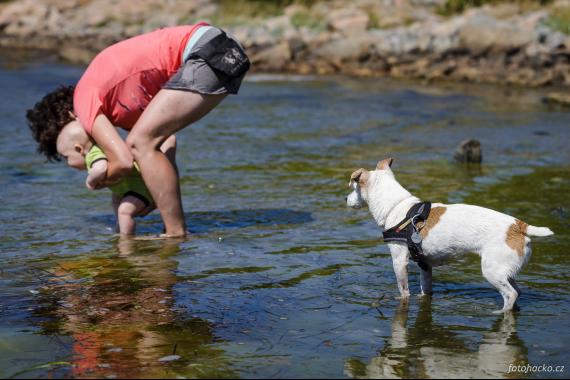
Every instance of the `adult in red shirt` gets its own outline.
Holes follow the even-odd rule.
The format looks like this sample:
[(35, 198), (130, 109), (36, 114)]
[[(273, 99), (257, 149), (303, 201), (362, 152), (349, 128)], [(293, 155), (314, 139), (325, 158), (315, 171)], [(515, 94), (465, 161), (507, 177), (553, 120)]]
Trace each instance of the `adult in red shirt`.
[[(79, 162), (86, 153), (78, 145), (64, 144), (68, 135), (84, 134), (103, 149), (109, 161), (106, 176), (97, 184), (97, 188), (106, 187), (130, 173), (136, 161), (164, 221), (166, 237), (185, 236), (186, 231), (176, 168), (159, 148), (166, 139), (186, 126), (200, 119), (219, 104), (227, 94), (236, 94), (249, 67), (249, 61), (240, 44), (220, 29), (204, 23), (194, 25), (165, 28), (122, 41), (105, 49), (95, 57), (75, 87), (61, 87), (46, 96), (27, 113), (30, 128), (38, 144), (38, 151), (51, 160), (66, 159), (69, 164)], [(125, 142), (119, 136), (116, 126), (130, 131)]]

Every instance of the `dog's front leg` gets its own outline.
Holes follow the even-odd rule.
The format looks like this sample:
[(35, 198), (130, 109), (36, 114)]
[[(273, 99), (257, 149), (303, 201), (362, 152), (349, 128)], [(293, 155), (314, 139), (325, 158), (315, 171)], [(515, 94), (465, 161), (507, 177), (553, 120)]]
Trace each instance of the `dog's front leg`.
[(432, 269), (430, 265), (427, 270), (421, 269), (420, 267), (420, 277), (421, 291), (421, 295), (431, 295), (432, 293)]
[(408, 286), (408, 272), (407, 268), (409, 260), (409, 252), (407, 246), (402, 244), (392, 243), (388, 244), (391, 254), (395, 273), (400, 294), (402, 298), (408, 298), (410, 294)]

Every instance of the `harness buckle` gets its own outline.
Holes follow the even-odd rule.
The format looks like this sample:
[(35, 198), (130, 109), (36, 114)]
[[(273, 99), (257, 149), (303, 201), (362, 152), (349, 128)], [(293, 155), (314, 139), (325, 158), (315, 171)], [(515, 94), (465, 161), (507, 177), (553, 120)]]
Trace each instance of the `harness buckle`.
[(418, 265), (425, 270), (430, 267), (425, 261), (421, 244), (423, 240), (416, 222), (419, 218), (419, 223), (423, 223), (423, 227), (431, 209), (431, 202), (422, 202), (424, 203), (417, 204), (410, 209), (405, 219), (396, 226), (391, 229), (384, 231), (383, 236), (385, 241), (398, 241), (407, 242), (410, 255), (412, 260), (418, 263)]
[(414, 231), (411, 236), (411, 241), (416, 244), (418, 244), (422, 243), (422, 239), (423, 240), (419, 232), (418, 231)]

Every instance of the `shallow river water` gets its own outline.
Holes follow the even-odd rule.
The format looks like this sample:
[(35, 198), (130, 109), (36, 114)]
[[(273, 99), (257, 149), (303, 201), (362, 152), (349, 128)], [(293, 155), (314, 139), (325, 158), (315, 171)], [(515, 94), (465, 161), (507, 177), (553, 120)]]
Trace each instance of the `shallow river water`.
[[(570, 220), (570, 111), (543, 105), (541, 91), (483, 86), (438, 85), (340, 77), (250, 76), (238, 96), (231, 97), (203, 120), (179, 134), (178, 158), (184, 206), (191, 237), (181, 241), (121, 240), (114, 234), (109, 191), (90, 192), (83, 186), (84, 174), (40, 158), (25, 122), (25, 110), (58, 84), (73, 84), (84, 68), (59, 64), (47, 57), (33, 54), (25, 57), (1, 56), (0, 66), (0, 377), (120, 377), (247, 377), (413, 378), (460, 377), (568, 377), (570, 338)], [(534, 239), (532, 260), (518, 277), (522, 292), (519, 312), (502, 316), (491, 313), (503, 305), (499, 293), (482, 277), (479, 257), (471, 256), (434, 270), (434, 295), (431, 301), (413, 296), (408, 304), (400, 303), (389, 253), (368, 211), (347, 209), (344, 202), (351, 172), (360, 167), (373, 168), (378, 160), (390, 156), (395, 159), (393, 169), (401, 183), (420, 198), (437, 202), (464, 202), (490, 207), (555, 231), (555, 237)], [(480, 167), (452, 163), (453, 150), (460, 141), (471, 136), (482, 141), (484, 161)], [(139, 222), (139, 234), (147, 236), (159, 234), (163, 227), (156, 212)], [(419, 293), (419, 271), (410, 265), (411, 292)], [(542, 371), (513, 371), (514, 366), (544, 366)]]

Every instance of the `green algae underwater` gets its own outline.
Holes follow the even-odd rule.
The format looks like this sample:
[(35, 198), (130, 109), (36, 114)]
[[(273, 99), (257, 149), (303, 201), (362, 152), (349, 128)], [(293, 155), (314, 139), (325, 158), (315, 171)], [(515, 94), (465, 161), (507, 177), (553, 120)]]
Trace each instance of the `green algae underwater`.
[[(568, 377), (559, 367), (568, 367), (570, 296), (569, 265), (570, 111), (541, 104), (542, 91), (473, 85), (439, 84), (339, 77), (249, 76), (238, 96), (228, 98), (205, 119), (180, 133), (178, 159), (185, 212), (191, 236), (183, 240), (119, 239), (114, 233), (109, 191), (90, 192), (83, 187), (83, 175), (60, 164), (47, 164), (37, 153), (24, 119), (25, 111), (56, 85), (76, 82), (83, 69), (33, 55), (17, 60), (13, 57), (0, 58), (3, 100), (0, 104), (0, 258), (0, 376), (7, 378), (175, 378), (311, 378)], [(436, 202), (464, 202), (497, 209), (537, 226), (548, 226), (557, 234), (552, 238), (534, 239), (531, 261), (518, 277), (523, 293), (519, 300), (520, 312), (503, 316), (491, 314), (501, 305), (501, 296), (482, 278), (479, 257), (471, 256), (434, 270), (434, 296), (429, 300), (413, 297), (408, 304), (400, 303), (388, 250), (367, 210), (346, 209), (349, 173), (360, 167), (372, 168), (387, 155), (395, 158), (393, 169), (400, 182), (419, 197)], [(453, 148), (464, 138), (478, 138), (483, 145), (483, 165), (467, 166), (452, 162)], [(139, 221), (139, 234), (148, 236), (162, 232), (157, 212)], [(512, 366), (551, 365), (551, 372), (512, 371)], [(419, 293), (419, 271), (412, 265), (409, 272), (412, 292)]]

